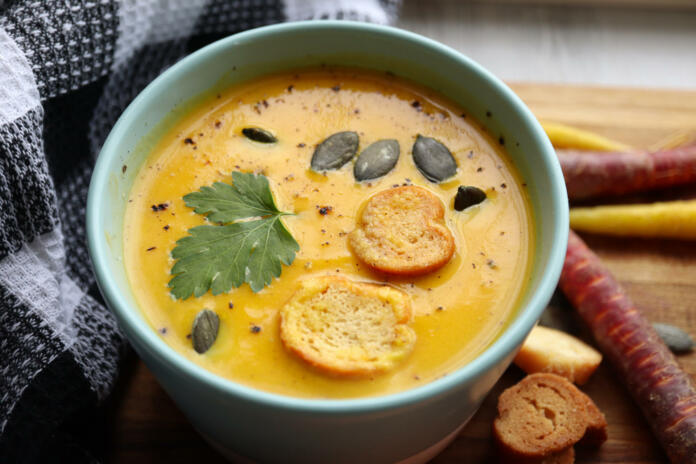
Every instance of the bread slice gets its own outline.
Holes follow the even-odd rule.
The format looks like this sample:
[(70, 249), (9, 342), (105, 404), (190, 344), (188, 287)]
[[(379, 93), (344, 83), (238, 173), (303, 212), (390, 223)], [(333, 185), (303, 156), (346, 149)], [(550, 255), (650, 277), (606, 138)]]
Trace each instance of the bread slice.
[(575, 461), (575, 452), (573, 447), (569, 447), (557, 453), (552, 454), (537, 461), (536, 464), (573, 464)]
[(415, 332), (408, 325), (413, 317), (409, 296), (403, 292), (388, 286), (357, 282), (335, 276), (324, 276), (302, 280), (299, 289), (281, 309), (280, 337), (285, 347), (306, 362), (327, 373), (337, 375), (364, 376), (388, 370), (395, 366), (412, 351), (416, 338)]
[(550, 454), (550, 455), (540, 458), (520, 458), (516, 456), (505, 455), (501, 455), (499, 462), (502, 464), (573, 464), (575, 461), (575, 452), (573, 447), (571, 446), (559, 452)]
[(501, 393), (498, 402), (498, 413), (493, 426), (494, 436), (505, 453), (525, 458), (542, 458), (562, 451), (578, 442), (584, 435), (588, 426), (587, 405), (582, 393), (569, 380), (554, 374), (538, 373), (527, 376), (519, 383)]
[(531, 331), (514, 360), (515, 364), (528, 373), (547, 372), (563, 376), (579, 385), (586, 383), (602, 361), (602, 355), (596, 350), (575, 337), (558, 330), (541, 326), (535, 326)]
[(351, 247), (357, 256), (370, 267), (383, 273), (412, 276), (421, 275), (431, 272), (445, 265), (451, 258), (455, 250), (454, 238), (444, 221), (444, 206), (438, 197), (424, 188), (413, 186), (402, 186), (379, 192), (369, 199), (358, 221), (356, 229), (350, 234), (349, 241)]
[(588, 426), (585, 434), (578, 444), (580, 446), (595, 447), (599, 446), (607, 440), (608, 436), (607, 430), (608, 426), (605, 416), (599, 409), (592, 399), (587, 395), (583, 393), (588, 421)]

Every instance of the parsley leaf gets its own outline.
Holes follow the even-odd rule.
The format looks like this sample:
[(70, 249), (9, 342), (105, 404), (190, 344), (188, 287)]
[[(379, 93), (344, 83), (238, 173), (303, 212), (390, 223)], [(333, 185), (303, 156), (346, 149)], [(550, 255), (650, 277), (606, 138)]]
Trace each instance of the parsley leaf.
[[(196, 213), (206, 215), (208, 220), (219, 225), (204, 225), (189, 229), (189, 235), (178, 240), (171, 254), (176, 261), (171, 271), (174, 276), (169, 283), (171, 294), (178, 299), (185, 299), (192, 295), (199, 298), (209, 290), (216, 295), (248, 283), (253, 291), (257, 292), (281, 274), (281, 264), (290, 265), (300, 247), (279, 218), (290, 213), (281, 212), (276, 206), (266, 176), (248, 173), (232, 172), (233, 185), (219, 182), (183, 197), (186, 205), (193, 208)], [(235, 222), (252, 218), (256, 219)]]

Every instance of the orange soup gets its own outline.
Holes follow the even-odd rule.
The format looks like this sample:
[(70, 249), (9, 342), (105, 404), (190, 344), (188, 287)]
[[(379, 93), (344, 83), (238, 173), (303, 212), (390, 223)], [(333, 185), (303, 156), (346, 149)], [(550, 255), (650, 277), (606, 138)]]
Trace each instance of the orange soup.
[[(131, 192), (124, 225), (125, 266), (134, 295), (147, 320), (162, 339), (183, 356), (218, 375), (253, 388), (292, 396), (316, 398), (345, 398), (381, 395), (413, 388), (439, 378), (470, 362), (495, 340), (512, 317), (529, 275), (533, 234), (530, 206), (523, 182), (505, 153), (503, 141), (488, 135), (463, 109), (434, 93), (391, 75), (359, 70), (324, 68), (268, 76), (234, 87), (190, 109), (158, 143), (141, 168)], [(300, 279), (337, 274), (353, 281), (385, 284), (408, 294), (413, 311), (411, 326), (417, 336), (412, 352), (392, 370), (361, 377), (326, 375), (292, 354), (279, 339), (280, 309), (297, 292)], [(212, 223), (185, 203), (184, 196), (217, 182), (232, 184), (232, 172), (264, 174), (279, 210), (292, 213), (280, 219), (300, 246), (291, 265), (283, 265), (280, 276), (255, 293), (247, 283), (218, 294), (208, 291), (197, 297), (175, 298), (168, 287), (176, 260), (171, 253), (192, 227)], [(379, 192), (404, 184), (423, 187), (443, 201), (445, 222), (454, 237), (455, 253), (442, 268), (414, 278), (376, 272), (356, 257), (347, 240), (367, 200)], [(332, 134), (351, 130), (360, 136), (358, 154), (376, 140), (393, 139), (399, 142), (400, 154), (394, 167), (382, 177), (358, 182), (354, 176), (355, 157), (338, 169), (316, 172), (309, 167), (315, 148)], [(430, 182), (415, 164), (412, 149), (419, 134), (436, 140), (449, 150), (457, 164), (456, 174), (440, 182)], [(204, 308), (216, 313), (220, 326), (213, 344), (203, 354), (194, 350), (191, 338), (194, 318)], [(485, 201), (460, 211), (454, 208), (454, 197), (460, 186), (473, 186), (485, 192)], [(277, 139), (272, 143), (260, 143), (244, 136), (243, 128), (263, 128)]]

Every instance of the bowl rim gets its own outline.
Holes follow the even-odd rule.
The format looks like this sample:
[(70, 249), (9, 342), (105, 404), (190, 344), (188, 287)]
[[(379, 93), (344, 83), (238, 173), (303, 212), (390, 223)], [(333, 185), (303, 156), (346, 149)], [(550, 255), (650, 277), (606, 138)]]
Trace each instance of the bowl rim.
[[(86, 213), (86, 223), (89, 251), (96, 280), (107, 305), (115, 316), (125, 333), (138, 339), (139, 345), (155, 356), (170, 369), (203, 383), (221, 394), (234, 396), (250, 402), (280, 409), (317, 414), (357, 414), (398, 408), (430, 400), (486, 373), (519, 346), (538, 319), (556, 287), (566, 252), (568, 224), (568, 207), (566, 190), (561, 169), (550, 142), (537, 120), (516, 94), (500, 80), (480, 65), (461, 53), (436, 41), (411, 32), (387, 26), (343, 20), (324, 20), (281, 23), (244, 31), (216, 41), (185, 57), (158, 76), (131, 102), (113, 127), (98, 156), (90, 182)], [(553, 203), (554, 216), (552, 241), (543, 245), (550, 248), (548, 261), (537, 288), (526, 305), (518, 309), (519, 313), (497, 339), (473, 360), (443, 377), (417, 387), (385, 395), (343, 399), (317, 399), (288, 396), (256, 389), (219, 376), (187, 359), (164, 342), (147, 323), (135, 305), (131, 306), (121, 294), (110, 276), (106, 240), (100, 227), (99, 212), (101, 203), (107, 196), (109, 159), (117, 155), (118, 140), (127, 135), (125, 129), (129, 120), (135, 118), (148, 107), (143, 105), (159, 86), (167, 86), (178, 74), (188, 72), (206, 59), (207, 55), (234, 45), (242, 39), (247, 41), (269, 34), (285, 34), (299, 29), (326, 30), (345, 30), (380, 34), (418, 45), (467, 66), (480, 79), (488, 82), (495, 91), (507, 100), (523, 120), (533, 142), (539, 149), (539, 155), (557, 181), (552, 183), (552, 191), (548, 193)]]

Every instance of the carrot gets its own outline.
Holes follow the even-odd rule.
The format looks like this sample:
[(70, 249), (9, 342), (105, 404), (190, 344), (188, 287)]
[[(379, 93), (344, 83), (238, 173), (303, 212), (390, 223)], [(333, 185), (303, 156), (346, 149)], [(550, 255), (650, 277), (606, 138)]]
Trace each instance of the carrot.
[(540, 123), (555, 148), (570, 148), (608, 152), (617, 151), (626, 151), (631, 150), (629, 146), (619, 142), (606, 138), (594, 133), (562, 124), (544, 121)]
[(566, 183), (569, 199), (574, 200), (585, 199), (594, 197), (616, 195), (684, 184), (696, 181), (696, 145), (652, 152), (618, 152), (598, 154), (594, 157), (592, 152), (584, 152), (572, 150), (557, 150)]
[(564, 265), (559, 285), (562, 290), (592, 331), (597, 344), (618, 372), (672, 462), (681, 464), (696, 463), (696, 387), (691, 377), (680, 368), (674, 357), (649, 323), (636, 308), (622, 288), (596, 256), (575, 233), (571, 231)]
[(574, 230), (618, 236), (658, 237), (684, 239), (696, 239), (696, 200), (660, 202), (650, 204), (606, 205), (592, 207), (570, 208), (570, 225)]

